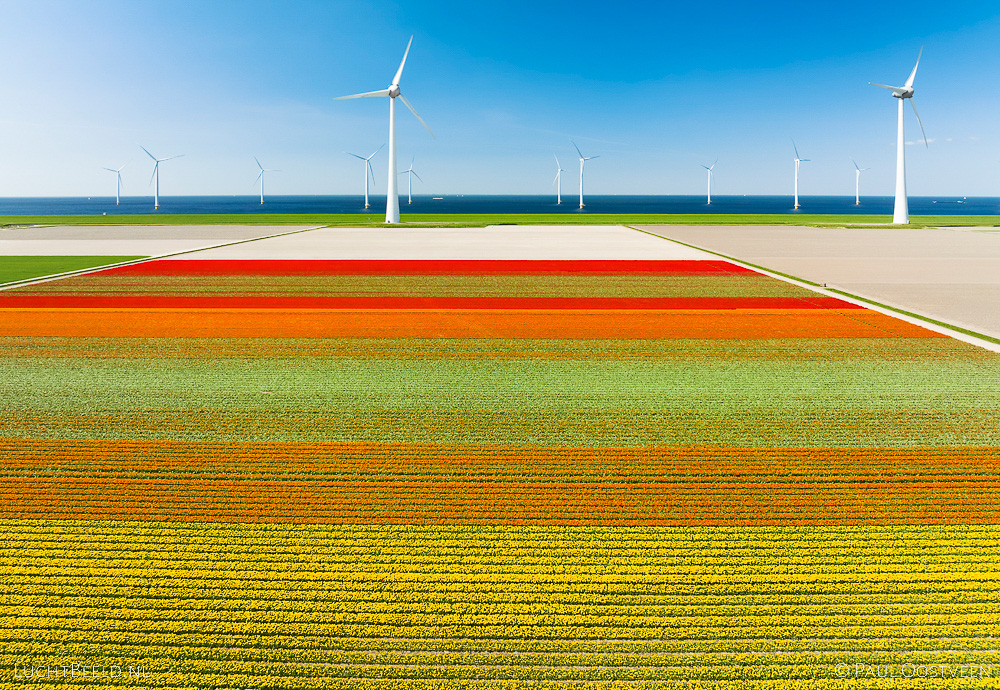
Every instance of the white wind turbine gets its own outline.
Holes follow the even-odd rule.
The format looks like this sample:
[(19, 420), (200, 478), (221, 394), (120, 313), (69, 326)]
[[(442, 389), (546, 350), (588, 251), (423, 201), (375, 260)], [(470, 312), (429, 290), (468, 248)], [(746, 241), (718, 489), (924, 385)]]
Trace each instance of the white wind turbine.
[(861, 173), (865, 171), (870, 170), (870, 168), (861, 169), (858, 165), (854, 159), (851, 159), (856, 169), (856, 205), (860, 205), (860, 197), (859, 193), (860, 187), (860, 179)]
[(797, 151), (797, 147), (792, 139), (793, 147), (795, 152), (794, 167), (794, 208), (796, 209), (800, 208), (798, 193), (798, 187), (799, 167), (801, 162), (810, 162), (810, 159), (802, 159)]
[(366, 158), (359, 155), (347, 152), (348, 154), (365, 162), (364, 172), (365, 180), (365, 209), (370, 208), (369, 199), (369, 177), (370, 175), (372, 184), (374, 184), (374, 176), (372, 167), (370, 161), (384, 146), (382, 143), (379, 148), (368, 157)]
[(904, 141), (904, 100), (909, 99), (923, 136), (925, 145), (929, 147), (923, 127), (913, 101), (913, 83), (922, 52), (922, 46), (913, 70), (902, 87), (897, 87), (869, 82), (869, 84), (892, 91), (893, 96), (898, 99), (897, 156), (896, 185), (893, 220), (893, 224), (909, 224), (909, 218), (905, 176)]
[(150, 153), (150, 152), (140, 145), (143, 150), (155, 162), (154, 169), (150, 182), (152, 183), (155, 178), (154, 203), (154, 209), (159, 209), (159, 203), (158, 198), (159, 194), (159, 182), (158, 169), (159, 163), (169, 160), (181, 157), (184, 155), (183, 154), (162, 159), (158, 159)]
[(400, 170), (399, 174), (406, 174), (408, 177), (408, 204), (412, 204), (412, 177), (415, 176), (422, 182), (422, 178), (413, 170), (413, 165), (414, 159), (411, 159), (411, 164), (407, 170), (401, 171)]
[(599, 157), (600, 156), (584, 157), (575, 143), (576, 142), (572, 142), (579, 155), (580, 167), (580, 175), (579, 192), (580, 196), (579, 207), (584, 208), (583, 184), (584, 166), (585, 161)]
[(121, 177), (121, 171), (127, 166), (127, 162), (126, 164), (117, 169), (102, 168), (116, 174), (117, 178), (116, 205), (120, 205), (120, 195), (122, 182)]
[(707, 182), (708, 186), (707, 191), (707, 204), (711, 205), (711, 194), (712, 182), (713, 170), (716, 164), (718, 159), (710, 166), (701, 166), (707, 170)]
[(260, 171), (258, 177), (255, 181), (255, 184), (259, 179), (260, 185), (260, 202), (263, 206), (264, 202), (264, 195), (263, 191), (264, 187), (264, 172), (276, 172), (281, 171), (276, 169), (264, 169), (257, 158), (255, 156), (254, 159), (257, 164)]
[(557, 171), (553, 182), (557, 187), (557, 204), (561, 204), (561, 174), (564, 170), (559, 162), (557, 156), (554, 155), (557, 165)]
[(396, 163), (395, 114), (395, 101), (397, 97), (401, 100), (433, 137), (433, 133), (408, 101), (400, 92), (399, 82), (413, 38), (411, 36), (402, 60), (390, 86), (386, 89), (334, 98), (337, 100), (370, 97), (389, 97), (389, 151), (387, 197), (386, 212), (386, 223), (400, 223)]

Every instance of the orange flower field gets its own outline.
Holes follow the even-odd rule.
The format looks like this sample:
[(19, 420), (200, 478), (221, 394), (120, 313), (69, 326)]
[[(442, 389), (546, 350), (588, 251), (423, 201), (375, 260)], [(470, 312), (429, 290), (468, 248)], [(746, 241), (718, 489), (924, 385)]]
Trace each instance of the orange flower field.
[[(39, 685), (162, 688), (1000, 687), (1000, 443), (999, 356), (878, 312), (825, 298), (724, 261), (573, 262), (211, 261), (152, 261), (0, 293), (0, 526), (4, 591), (0, 613), (5, 688)], [(383, 300), (396, 308), (266, 308), (270, 300)], [(153, 306), (177, 298), (259, 306), (185, 308)]]

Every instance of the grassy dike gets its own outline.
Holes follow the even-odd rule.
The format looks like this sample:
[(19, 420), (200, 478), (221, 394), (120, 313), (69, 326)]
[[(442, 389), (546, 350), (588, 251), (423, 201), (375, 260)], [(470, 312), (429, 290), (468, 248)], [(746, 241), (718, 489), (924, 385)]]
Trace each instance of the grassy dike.
[[(655, 224), (678, 225), (739, 225), (884, 226), (892, 224), (890, 215), (805, 214), (625, 214), (559, 213), (555, 214), (405, 214), (400, 217), (404, 224), (427, 226), (479, 227), (502, 224), (549, 225), (636, 225)], [(309, 225), (367, 227), (381, 227), (385, 225), (380, 214), (138, 214), (134, 215), (68, 215), (0, 216), (0, 227), (43, 225), (200, 225), (222, 224), (243, 225)], [(948, 226), (1000, 226), (1000, 215), (927, 215), (912, 216), (909, 227)]]

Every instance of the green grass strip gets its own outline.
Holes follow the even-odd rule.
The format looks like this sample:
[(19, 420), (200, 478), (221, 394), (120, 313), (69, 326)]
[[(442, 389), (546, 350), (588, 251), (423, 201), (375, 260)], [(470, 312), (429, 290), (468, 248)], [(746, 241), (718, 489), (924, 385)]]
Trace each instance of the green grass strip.
[[(678, 224), (683, 225), (789, 225), (882, 226), (891, 224), (890, 215), (806, 214), (616, 214), (561, 213), (557, 214), (404, 214), (401, 218), (404, 224), (442, 226), (528, 225)], [(214, 224), (263, 225), (315, 225), (365, 227), (380, 227), (385, 225), (381, 213), (363, 214), (146, 214), (108, 216), (100, 215), (44, 215), (0, 216), (0, 226), (61, 225), (191, 225)], [(910, 227), (947, 226), (1000, 226), (1000, 215), (920, 215), (911, 217)]]
[(80, 270), (144, 258), (143, 256), (0, 256), (0, 285), (20, 281), (72, 271)]

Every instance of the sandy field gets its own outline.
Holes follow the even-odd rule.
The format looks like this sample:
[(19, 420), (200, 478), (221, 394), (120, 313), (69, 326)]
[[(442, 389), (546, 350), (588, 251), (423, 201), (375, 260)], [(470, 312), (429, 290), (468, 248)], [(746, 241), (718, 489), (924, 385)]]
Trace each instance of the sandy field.
[(558, 259), (575, 260), (598, 259), (712, 259), (711, 255), (620, 226), (490, 226), (483, 228), (326, 228), (303, 233), (193, 253), (178, 258), (193, 259), (465, 259)]
[(1000, 232), (988, 230), (883, 228), (873, 229), (791, 227), (786, 226), (644, 226), (645, 230), (793, 276), (837, 288), (859, 296), (991, 336), (1000, 338)]
[(307, 229), (309, 227), (279, 226), (255, 226), (194, 225), (188, 226), (59, 226), (0, 229), (0, 256), (153, 256), (195, 249)]

